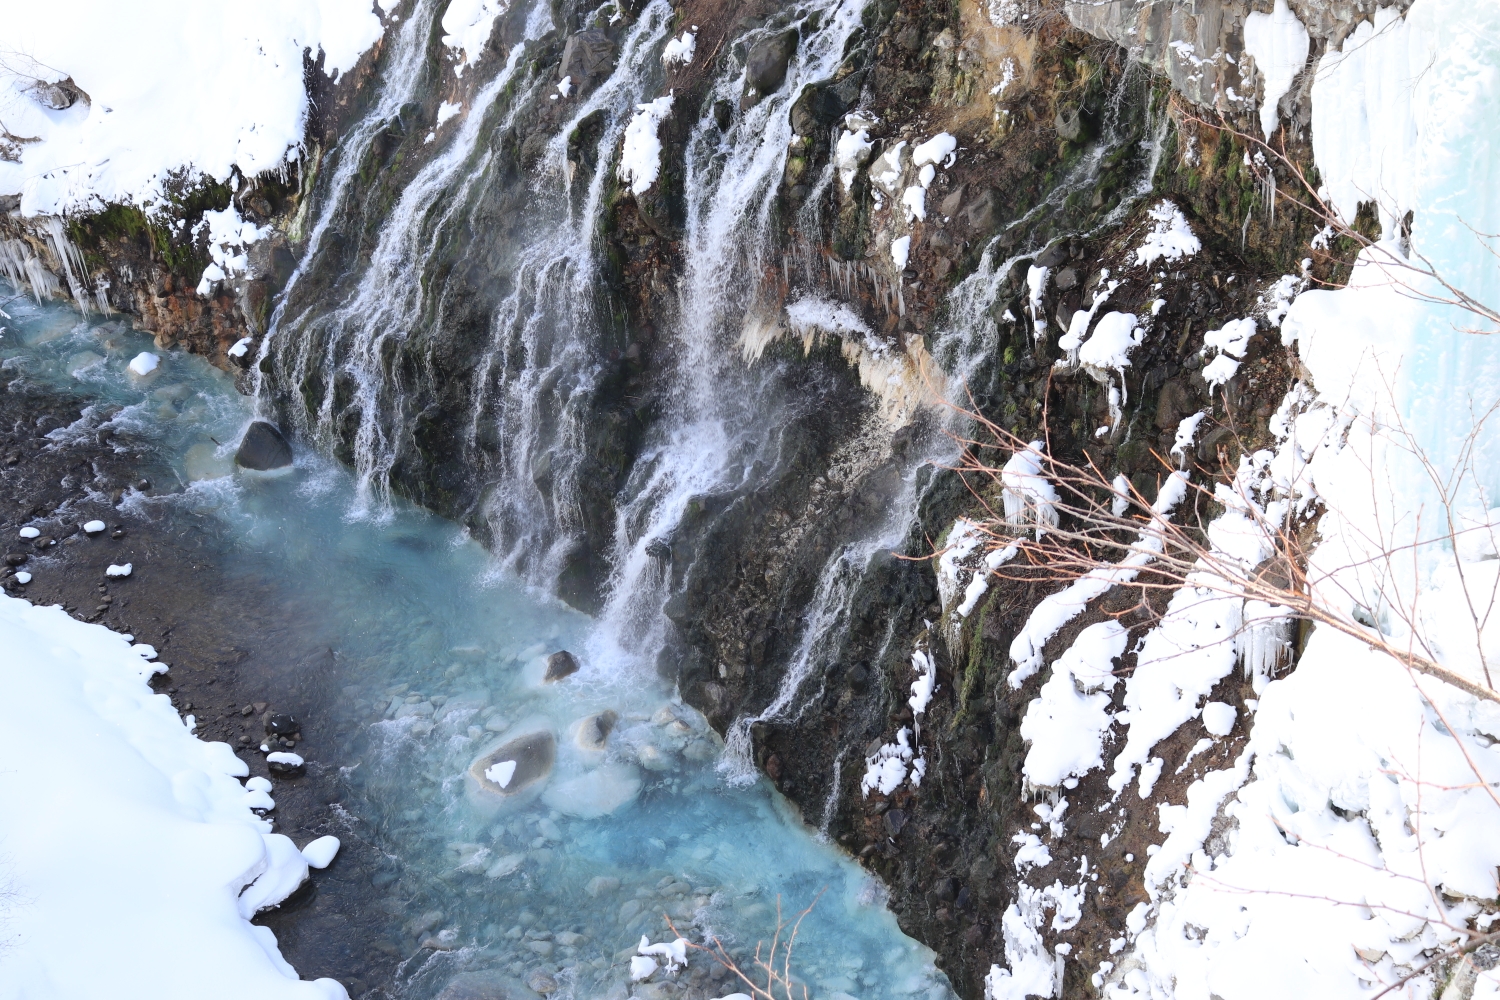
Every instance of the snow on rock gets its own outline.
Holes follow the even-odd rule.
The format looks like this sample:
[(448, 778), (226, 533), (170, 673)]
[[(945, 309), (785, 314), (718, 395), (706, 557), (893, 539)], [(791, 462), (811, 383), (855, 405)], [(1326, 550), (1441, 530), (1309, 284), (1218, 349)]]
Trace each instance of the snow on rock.
[(323, 51), (325, 72), (347, 72), (383, 32), (369, 0), (265, 0), (250, 17), (243, 6), (218, 0), (164, 0), (145, 11), (134, 5), (87, 0), (62, 11), (46, 4), (17, 4), (6, 11), (6, 58), (0, 74), (0, 119), (11, 134), (38, 140), (19, 145), (16, 160), (0, 158), (0, 194), (20, 194), (22, 215), (55, 215), (101, 208), (105, 203), (163, 204), (167, 176), (177, 170), (227, 183), (235, 167), (248, 178), (281, 167), (302, 142), (308, 105), (304, 79), (303, 50)]
[(1228, 736), (1232, 730), (1237, 717), (1236, 709), (1232, 705), (1222, 702), (1208, 702), (1203, 707), (1201, 713), (1201, 719), (1208, 732), (1214, 736), (1221, 737)]
[(667, 972), (676, 972), (687, 963), (686, 953), (688, 941), (680, 937), (669, 943), (650, 943), (649, 938), (643, 935), (638, 946), (638, 954), (642, 956), (653, 956), (663, 959)]
[(1043, 891), (1022, 883), (1017, 888), (1016, 897), (1003, 913), (1001, 922), (1006, 965), (993, 965), (985, 980), (986, 1000), (1024, 1000), (1030, 998), (1053, 998), (1061, 992), (1063, 960), (1061, 955), (1055, 957), (1049, 953), (1041, 937), (1040, 928), (1045, 917), (1046, 897)]
[[(1065, 625), (1085, 610), (1089, 603), (1118, 584), (1131, 582), (1161, 549), (1161, 536), (1148, 528), (1140, 534), (1131, 554), (1117, 564), (1092, 570), (1058, 592), (1049, 595), (1039, 602), (1011, 643), (1009, 655), (1014, 667), (1006, 681), (1012, 689), (1018, 689), (1039, 670), (1043, 662), (1043, 649), (1047, 641)], [(1180, 473), (1174, 473), (1163, 481), (1151, 509), (1157, 517), (1167, 517), (1186, 494), (1188, 480)]]
[(22, 539), (34, 539), (40, 536), (40, 529), (32, 526), (25, 526), (18, 530), (18, 536)]
[(457, 59), (455, 74), (460, 76), (464, 69), (477, 63), (483, 54), (492, 32), (495, 19), (504, 13), (509, 6), (508, 0), (451, 0), (442, 18), (441, 25), (444, 32), (443, 43)]
[(1069, 648), (1053, 666), (1052, 675), (1029, 706), (1019, 731), (1029, 747), (1022, 770), (1030, 788), (1054, 788), (1103, 764), (1102, 745), (1112, 721), (1109, 692), (1115, 687), (1114, 660), (1124, 653), (1129, 632), (1113, 619), (1085, 627)]
[(13, 579), (17, 581), (20, 584), (24, 585), (28, 584), (32, 581), (33, 577), (31, 573), (23, 570), (15, 573)]
[(914, 185), (905, 189), (902, 195), (901, 202), (908, 224), (914, 220), (925, 220), (925, 204), (926, 192), (924, 186)]
[(1170, 201), (1163, 200), (1148, 212), (1151, 228), (1140, 247), (1135, 250), (1135, 263), (1139, 266), (1151, 266), (1160, 260), (1173, 261), (1196, 254), (1201, 248), (1201, 242), (1192, 232), (1180, 209)]
[(247, 352), (252, 343), (252, 338), (246, 337), (241, 339), (231, 346), (226, 353), (231, 357), (243, 357)]
[(1046, 266), (1030, 265), (1026, 276), (1027, 292), (1026, 308), (1033, 323), (1034, 338), (1040, 342), (1049, 326), (1044, 313), (1044, 294), (1052, 270)]
[[(1059, 338), (1058, 347), (1068, 352), (1067, 365), (1077, 364), (1078, 360), (1078, 351), (1087, 335), (1096, 313), (1120, 284), (1118, 280), (1111, 279), (1091, 295), (1091, 301), (1087, 310), (1076, 310), (1071, 318), (1067, 332)], [(1108, 271), (1103, 274), (1108, 278)]]
[(499, 761), (485, 770), (485, 777), (503, 789), (508, 787), (518, 765), (515, 760)]
[(835, 146), (834, 159), (842, 187), (846, 193), (851, 190), (858, 171), (868, 160), (873, 146), (867, 129), (862, 128), (857, 130), (847, 130), (843, 131)]
[(328, 835), (315, 839), (302, 848), (301, 852), (309, 867), (317, 869), (324, 869), (333, 861), (341, 846), (339, 837)]
[(919, 168), (927, 165), (940, 165), (946, 168), (952, 166), (956, 159), (957, 140), (949, 133), (943, 132), (915, 147), (912, 152), (912, 164)]
[(633, 195), (644, 194), (657, 180), (660, 170), (661, 143), (658, 137), (658, 127), (670, 112), (674, 97), (670, 94), (637, 106), (637, 111), (627, 126), (618, 171), (619, 178), (629, 185)]
[(269, 764), (276, 764), (293, 769), (303, 767), (306, 761), (300, 755), (290, 752), (278, 751), (266, 754), (266, 759)]
[(638, 982), (650, 978), (659, 968), (658, 964), (653, 958), (642, 956), (635, 956), (630, 959), (630, 976), (632, 981)]
[(885, 189), (888, 194), (894, 195), (899, 184), (903, 170), (902, 159), (908, 142), (901, 140), (881, 154), (870, 167), (868, 173), (872, 182)]
[(157, 355), (149, 352), (141, 352), (131, 360), (127, 366), (128, 371), (138, 376), (148, 375), (158, 367), (160, 359)]
[(1251, 337), (1256, 333), (1256, 321), (1252, 318), (1244, 318), (1230, 321), (1218, 330), (1210, 331), (1204, 335), (1204, 351), (1215, 350), (1219, 353), (1202, 369), (1202, 375), (1211, 390), (1229, 381), (1237, 372)]
[(889, 795), (907, 778), (908, 764), (914, 754), (910, 744), (911, 729), (903, 726), (897, 733), (896, 742), (884, 744), (873, 754), (866, 758), (866, 771), (861, 782), (862, 797), (867, 797), (872, 790), (884, 795)]
[(695, 54), (696, 44), (696, 30), (689, 31), (685, 30), (680, 37), (670, 39), (664, 48), (661, 57), (663, 64), (669, 68), (678, 67), (684, 67), (691, 64)]
[(1208, 415), (1206, 410), (1191, 415), (1181, 420), (1174, 434), (1174, 443), (1169, 454), (1176, 457), (1185, 464), (1187, 451), (1192, 445), (1201, 424)]
[(908, 261), (912, 236), (906, 235), (892, 240), (890, 247), (891, 256), (897, 270), (904, 270)]
[(1038, 537), (1049, 527), (1055, 527), (1059, 521), (1056, 506), (1059, 500), (1057, 492), (1042, 470), (1044, 442), (1037, 440), (1013, 454), (1002, 469), (1002, 498), (1006, 522), (1015, 525), (1035, 525)]
[(1288, 6), (1286, 0), (1276, 0), (1272, 13), (1251, 12), (1246, 17), (1243, 32), (1245, 53), (1253, 59), (1262, 80), (1263, 89), (1260, 119), (1264, 136), (1269, 140), (1277, 128), (1279, 119), (1278, 104), (1306, 63), (1310, 45), (1308, 32)]
[(937, 668), (933, 657), (925, 649), (917, 649), (913, 651), (911, 663), (919, 678), (911, 684), (912, 695), (907, 701), (915, 717), (924, 714), (936, 689)]
[[(1133, 674), (1127, 679), (1120, 721), (1127, 725), (1126, 743), (1115, 760), (1109, 786), (1118, 792), (1130, 783), (1138, 766), (1145, 765), (1154, 746), (1199, 713), (1199, 702), (1237, 665), (1234, 640), (1240, 625), (1243, 601), (1206, 588), (1189, 585), (1175, 591), (1159, 624), (1143, 638)], [(1142, 798), (1150, 792), (1143, 786)]]
[[(439, 127), (460, 114), (463, 106), (459, 103), (451, 103), (444, 100), (439, 106), (435, 125)], [(559, 84), (559, 89), (563, 94), (563, 96), (567, 96), (567, 91), (563, 89), (563, 85)]]
[(201, 220), (194, 228), (195, 234), (201, 233), (204, 228), (208, 229), (207, 239), (211, 262), (204, 271), (196, 290), (199, 295), (206, 296), (212, 294), (216, 283), (245, 273), (248, 268), (248, 254), (246, 248), (271, 232), (271, 226), (257, 227), (243, 220), (232, 204), (222, 211), (205, 211)]
[(133, 563), (127, 563), (122, 565), (116, 564), (112, 564), (107, 567), (105, 571), (106, 576), (112, 578), (121, 578), (130, 576), (133, 571)]
[(1128, 353), (1142, 342), (1145, 332), (1135, 314), (1112, 311), (1101, 317), (1095, 326), (1093, 334), (1078, 350), (1078, 361), (1085, 366), (1103, 370), (1112, 369), (1121, 372), (1130, 365)]
[(0, 679), (9, 700), (28, 706), (0, 728), (0, 795), (7, 805), (0, 817), (8, 878), (24, 903), (24, 918), (12, 924), (0, 961), (0, 995), (40, 1000), (129, 995), (242, 998), (289, 997), (329, 1000), (348, 996), (334, 980), (301, 981), (280, 954), (271, 930), (248, 922), (258, 909), (276, 905), (306, 877), (307, 863), (295, 846), (252, 811), (239, 780), (248, 770), (227, 745), (193, 738), (166, 697), (149, 690), (142, 661), (119, 634), (71, 619), (58, 607), (38, 607), (0, 594)]
[(862, 337), (873, 336), (873, 331), (847, 304), (818, 298), (804, 297), (786, 306), (788, 322), (794, 332), (804, 336), (815, 331), (822, 331), (845, 337)]

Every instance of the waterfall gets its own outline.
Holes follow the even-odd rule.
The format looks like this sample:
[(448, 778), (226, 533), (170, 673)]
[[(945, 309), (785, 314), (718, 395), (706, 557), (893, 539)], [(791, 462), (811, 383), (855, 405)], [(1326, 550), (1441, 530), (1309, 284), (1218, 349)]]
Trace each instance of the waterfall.
[[(742, 114), (726, 134), (709, 114), (701, 114), (687, 143), (685, 267), (678, 297), (675, 368), (666, 413), (627, 484), (616, 527), (613, 557), (614, 573), (601, 623), (602, 646), (635, 658), (651, 657), (667, 643), (670, 625), (661, 611), (675, 580), (660, 567), (653, 547), (670, 539), (695, 499), (754, 486), (756, 465), (768, 470), (777, 466), (778, 436), (767, 428), (768, 418), (789, 416), (769, 373), (743, 366), (737, 345), (743, 317), (756, 311), (765, 276), (773, 271), (770, 222), (792, 132), (788, 110), (807, 84), (829, 78), (842, 60), (846, 43), (859, 24), (864, 4), (858, 0), (823, 0), (777, 31), (796, 28), (804, 36), (793, 56), (784, 85)], [(705, 103), (739, 98), (746, 69), (733, 59), (724, 59)], [(760, 27), (740, 40), (747, 48), (774, 32)]]
[[(618, 484), (588, 457), (622, 333), (608, 285), (601, 229), (608, 217), (617, 148), (635, 107), (663, 90), (660, 54), (673, 18), (667, 0), (653, 0), (616, 30), (617, 59), (607, 77), (551, 118), (539, 114), (557, 96), (545, 53), (571, 31), (542, 0), (511, 15), (516, 43), (469, 72), (460, 121), (432, 129), (433, 153), (407, 176), (390, 148), (414, 149), (417, 119), (456, 86), (431, 50), (436, 3), (420, 0), (396, 33), (372, 107), (327, 156), (304, 254), (275, 312), (263, 348), (262, 407), (283, 412), (301, 433), (354, 466), (358, 487), (351, 517), (381, 517), (397, 483), (443, 510), (444, 496), (473, 491), (454, 512), (487, 536), (499, 572), (558, 593), (590, 544), (604, 585), (588, 657), (613, 673), (652, 669), (663, 652), (689, 644), (669, 614), (672, 604), (725, 568), (700, 564), (680, 541), (800, 475), (794, 434), (827, 407), (847, 404), (838, 387), (797, 381), (807, 368), (760, 354), (784, 327), (783, 303), (792, 288), (825, 289), (848, 303), (866, 296), (894, 323), (906, 315), (910, 285), (859, 261), (836, 261), (818, 243), (833, 166), (805, 180), (810, 194), (796, 212), (780, 215), (780, 190), (794, 136), (789, 111), (808, 85), (832, 79), (862, 27), (863, 0), (816, 0), (703, 55), (711, 82), (697, 107), (678, 98), (672, 111), (683, 130), (681, 278), (675, 290), (656, 289), (659, 353), (655, 411)], [(808, 707), (810, 683), (846, 654), (852, 609), (892, 551), (911, 547), (935, 477), (928, 466), (951, 462), (966, 421), (948, 407), (903, 404), (897, 421), (882, 404), (855, 404), (846, 424), (828, 435), (827, 480), (878, 498), (877, 511), (837, 533), (805, 581), (806, 605), (778, 658), (784, 668), (763, 708), (733, 722), (723, 766), (733, 779), (751, 777), (750, 734), (754, 722), (793, 720)], [(938, 389), (960, 408), (995, 384), (1003, 332), (996, 312), (1019, 262), (1057, 237), (1117, 221), (1150, 187), (1167, 118), (1159, 109), (1142, 128), (1129, 114), (1145, 81), (1128, 71), (1109, 98), (1102, 134), (1040, 202), (989, 243), (975, 272), (949, 292), (928, 343)], [(783, 85), (720, 124), (714, 102), (737, 101), (746, 83), (745, 55), (756, 42), (788, 29), (799, 33)], [(1142, 136), (1140, 180), (1103, 222), (1078, 206), (1123, 148)], [(844, 345), (867, 387), (888, 377), (857, 345)], [(891, 623), (877, 657), (905, 661), (907, 636)], [(817, 516), (809, 510), (778, 543), (795, 550)], [(592, 143), (592, 170), (573, 162), (569, 145)], [(892, 455), (895, 424), (912, 424), (905, 453)], [(582, 23), (601, 24), (603, 7)]]

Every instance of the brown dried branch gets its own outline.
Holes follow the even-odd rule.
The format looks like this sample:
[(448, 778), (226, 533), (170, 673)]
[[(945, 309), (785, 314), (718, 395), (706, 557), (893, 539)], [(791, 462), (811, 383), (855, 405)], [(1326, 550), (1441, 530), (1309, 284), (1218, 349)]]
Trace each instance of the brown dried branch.
[[(761, 953), (767, 947), (764, 941), (757, 941), (753, 970), (764, 977), (764, 985), (752, 978), (733, 959), (717, 936), (711, 936), (706, 945), (696, 944), (679, 932), (669, 915), (664, 914), (664, 919), (673, 933), (684, 940), (689, 949), (702, 952), (741, 981), (755, 1000), (808, 1000), (807, 986), (794, 982), (791, 969), (795, 943), (802, 923), (826, 891), (826, 887), (817, 893), (812, 902), (789, 922), (783, 918), (780, 894), (776, 899), (777, 921), (765, 958)], [(801, 985), (800, 997), (794, 990)]]

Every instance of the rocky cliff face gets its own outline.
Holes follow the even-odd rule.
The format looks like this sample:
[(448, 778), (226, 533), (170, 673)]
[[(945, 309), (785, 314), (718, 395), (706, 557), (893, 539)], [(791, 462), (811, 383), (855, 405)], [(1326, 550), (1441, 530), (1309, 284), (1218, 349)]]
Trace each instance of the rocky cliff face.
[[(1207, 409), (1209, 420), (1184, 459), (1205, 482), (1259, 442), (1298, 365), (1269, 335), (1256, 338), (1234, 377), (1214, 389), (1203, 379), (1202, 334), (1234, 319), (1275, 313), (1269, 286), (1285, 274), (1337, 279), (1348, 248), (1307, 249), (1320, 220), (1270, 203), (1295, 177), (1251, 143), (1270, 71), (1245, 55), (1250, 3), (951, 4), (873, 0), (827, 75), (788, 101), (789, 141), (756, 260), (765, 273), (726, 272), (723, 281), (754, 283), (733, 362), (757, 373), (773, 442), (737, 481), (695, 494), (669, 534), (647, 543), (666, 622), (659, 665), (720, 730), (745, 735), (750, 757), (805, 815), (884, 878), (904, 928), (936, 949), (961, 996), (980, 997), (985, 973), (1006, 951), (1000, 914), (1016, 895), (1027, 835), (1049, 823), (1020, 781), (1022, 714), (1048, 672), (1009, 688), (1008, 645), (1049, 584), (996, 584), (962, 615), (933, 558), (957, 518), (994, 503), (993, 486), (923, 461), (945, 453), (941, 381), (963, 382), (976, 410), (1003, 427), (1154, 493), (1183, 417)], [(400, 101), (377, 86), (396, 58), (389, 44), (335, 89), (328, 86), (304, 167), (293, 177), (183, 194), (178, 223), (233, 202), (246, 219), (278, 227), (257, 249), (246, 278), (201, 297), (194, 289), (206, 260), (191, 228), (115, 208), (69, 226), (104, 302), (158, 335), (230, 366), (257, 358), (279, 300), (282, 326), (261, 364), (268, 404), (371, 480), (469, 524), (522, 572), (550, 575), (563, 598), (591, 612), (605, 608), (622, 570), (616, 535), (661, 459), (652, 442), (681, 390), (674, 374), (694, 363), (679, 292), (691, 259), (701, 122), (725, 132), (784, 88), (788, 64), (819, 28), (773, 5), (690, 0), (673, 14), (674, 30), (695, 25), (698, 59), (666, 80), (655, 57), (640, 63), (681, 110), (661, 125), (661, 176), (635, 194), (609, 168), (629, 96), (578, 118), (566, 102), (604, 93), (654, 8), (537, 31), (517, 13), (496, 22), (486, 72), (449, 75), (437, 37), (416, 40), (423, 68)], [(1048, 937), (1072, 945), (1061, 996), (1094, 995), (1090, 978), (1144, 892), (1140, 876), (1161, 803), (1173, 803), (1203, 766), (1233, 757), (1243, 732), (1190, 759), (1196, 736), (1182, 731), (1162, 745), (1166, 770), (1151, 799), (1116, 809), (1098, 773), (1078, 785), (1038, 878), (1087, 865), (1100, 879), (1072, 923)], [(1110, 308), (1148, 317), (1140, 343), (1117, 377), (1071, 364), (1057, 338), (1114, 281)], [(1307, 165), (1306, 67), (1369, 12), (1356, 2), (1292, 3), (1312, 42), (1279, 103), (1287, 162)], [(406, 303), (371, 327), (363, 280), (389, 255), (392, 218), (415, 211)], [(595, 203), (603, 262), (578, 307), (566, 242), (536, 242), (538, 204), (561, 233)], [(1204, 247), (1192, 257), (1147, 266), (1134, 253), (1163, 198), (1177, 204)], [(867, 764), (906, 727), (928, 763), (920, 788), (862, 789)], [(1084, 627), (1111, 615), (1139, 632), (1151, 602), (1121, 587), (1050, 641), (1050, 659)], [(845, 308), (865, 332), (800, 326), (787, 306), (809, 298)], [(436, 136), (451, 105), (485, 118), (461, 163)], [(923, 179), (910, 149), (944, 131), (956, 137), (956, 157)], [(914, 649), (933, 658), (937, 693), (919, 718), (910, 703)], [(61, 259), (29, 224), (6, 219), (6, 232), (62, 273)], [(730, 63), (747, 67), (745, 90), (729, 99), (712, 88)], [(917, 514), (888, 539), (870, 528), (906, 502)], [(889, 205), (920, 184), (925, 213), (894, 213)], [(1249, 689), (1232, 677), (1214, 697), (1238, 704)], [(557, 256), (518, 264), (513, 250), (526, 244)], [(894, 175), (885, 187), (869, 167), (885, 157)], [(239, 360), (226, 352), (244, 337), (254, 344)], [(566, 177), (534, 181), (553, 162)], [(505, 409), (524, 390), (527, 413)]]

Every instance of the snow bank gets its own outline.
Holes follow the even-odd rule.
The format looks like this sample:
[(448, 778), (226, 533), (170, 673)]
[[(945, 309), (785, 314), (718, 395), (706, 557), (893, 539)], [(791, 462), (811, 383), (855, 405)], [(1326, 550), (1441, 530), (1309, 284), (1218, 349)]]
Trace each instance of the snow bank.
[(0, 194), (21, 194), (21, 211), (28, 216), (80, 211), (116, 202), (148, 206), (162, 202), (166, 175), (180, 169), (226, 182), (235, 166), (247, 177), (278, 168), (302, 142), (307, 106), (303, 75), (303, 50), (323, 51), (326, 72), (348, 71), (383, 31), (368, 0), (266, 0), (253, 10), (222, 0), (158, 0), (147, 13), (137, 5), (81, 0), (63, 9), (48, 4), (12, 4), (6, 13), (6, 56), (0, 63), (0, 119), (11, 134), (39, 141), (19, 144), (19, 160), (0, 159)]
[(1377, 201), (1385, 234), (1393, 235), (1395, 220), (1413, 199), (1414, 173), (1424, 156), (1421, 131), (1440, 124), (1422, 112), (1441, 110), (1413, 97), (1418, 88), (1430, 95), (1423, 77), (1437, 24), (1420, 14), (1403, 20), (1397, 7), (1377, 7), (1372, 21), (1363, 21), (1345, 40), (1340, 50), (1327, 52), (1320, 62), (1311, 93), (1315, 155), (1328, 201), (1346, 221), (1353, 221), (1360, 202)]
[(258, 908), (278, 904), (306, 875), (308, 859), (250, 808), (266, 808), (265, 782), (239, 784), (247, 769), (227, 745), (194, 739), (166, 698), (152, 693), (144, 680), (155, 669), (113, 631), (72, 620), (58, 607), (38, 607), (0, 594), (0, 683), (13, 710), (0, 730), (0, 800), (6, 875), (19, 897), (0, 955), (0, 998), (35, 1000), (93, 997), (345, 998), (344, 988), (328, 978), (304, 983), (281, 957), (271, 930), (248, 922)]
[(1261, 76), (1263, 88), (1260, 118), (1264, 135), (1268, 140), (1276, 130), (1279, 119), (1278, 104), (1306, 63), (1310, 45), (1308, 32), (1284, 0), (1276, 0), (1272, 14), (1253, 12), (1247, 15), (1244, 27), (1244, 47)]
[(659, 125), (671, 111), (673, 95), (666, 95), (646, 104), (638, 105), (636, 113), (626, 128), (618, 173), (619, 178), (630, 186), (631, 192), (636, 195), (644, 194), (657, 180), (660, 170), (661, 143), (658, 137)]

